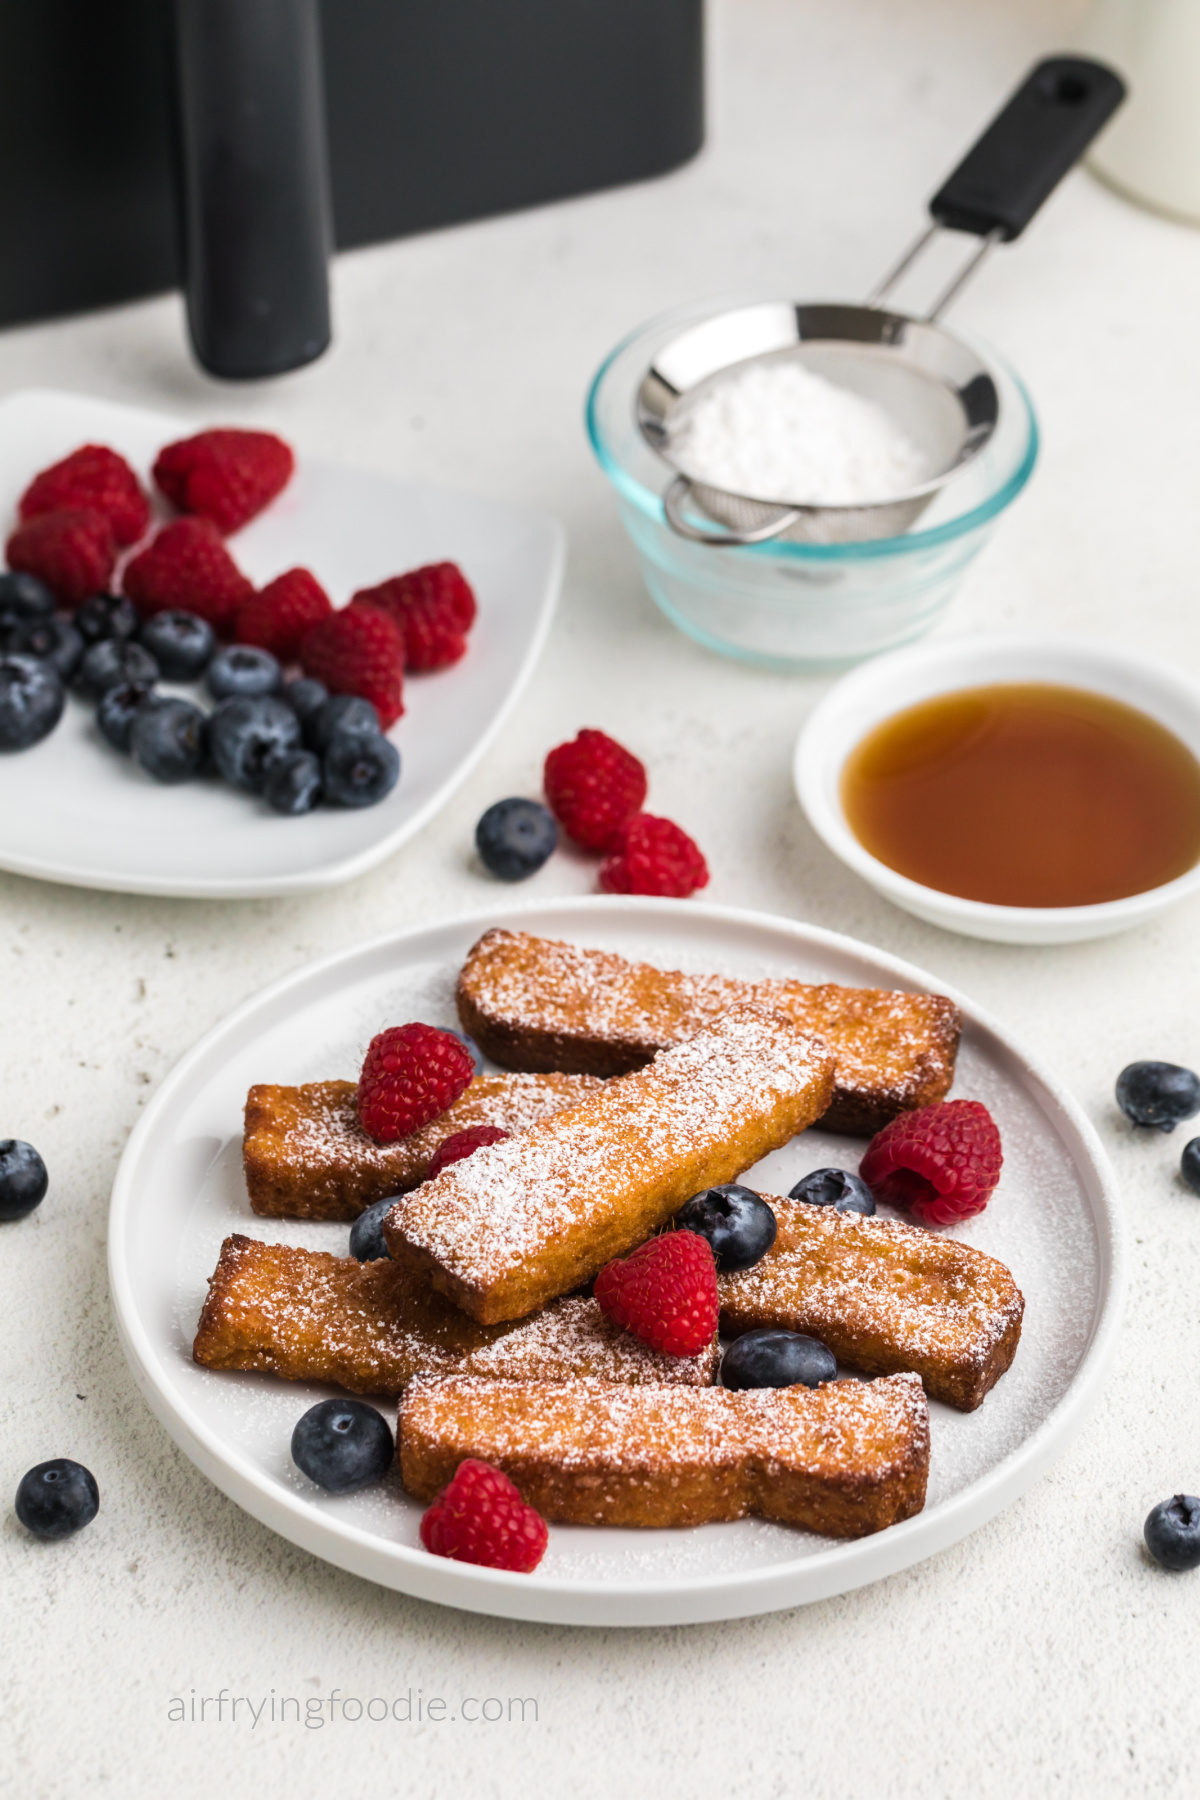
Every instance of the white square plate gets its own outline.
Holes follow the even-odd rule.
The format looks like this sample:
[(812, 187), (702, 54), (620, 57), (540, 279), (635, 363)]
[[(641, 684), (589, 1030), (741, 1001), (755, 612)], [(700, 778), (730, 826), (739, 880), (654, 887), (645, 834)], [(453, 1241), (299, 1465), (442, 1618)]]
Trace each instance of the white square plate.
[[(753, 1519), (686, 1530), (630, 1530), (552, 1526), (547, 1557), (531, 1577), (431, 1557), (418, 1544), (420, 1509), (394, 1477), (352, 1496), (331, 1497), (300, 1475), (288, 1453), (295, 1420), (332, 1388), (196, 1367), (190, 1354), (201, 1304), (224, 1237), (235, 1232), (347, 1255), (346, 1225), (257, 1218), (250, 1210), (241, 1168), (242, 1111), (249, 1085), (355, 1076), (372, 1034), (409, 1018), (456, 1026), (453, 983), (468, 948), (486, 927), (505, 924), (673, 967), (928, 991), (940, 985), (917, 969), (846, 938), (783, 919), (672, 900), (589, 898), (497, 912), (402, 932), (307, 966), (244, 1005), (198, 1044), (160, 1087), (127, 1144), (114, 1186), (109, 1231), (110, 1286), (123, 1343), (142, 1392), (176, 1442), (219, 1487), (274, 1531), (342, 1568), (422, 1598), (503, 1617), (591, 1625), (673, 1625), (762, 1613), (841, 1593), (894, 1572), (954, 1543), (1016, 1498), (1061, 1452), (1088, 1413), (1117, 1336), (1124, 1284), (1124, 1245), (1113, 1176), (1094, 1132), (1069, 1094), (961, 995), (964, 1029), (953, 1093), (986, 1102), (1001, 1129), (1005, 1169), (987, 1211), (950, 1232), (1008, 1264), (1027, 1302), (1015, 1363), (973, 1414), (931, 1403), (931, 1478), (924, 1512), (873, 1536), (845, 1543)], [(802, 1174), (821, 1166), (857, 1167), (863, 1142), (814, 1130), (803, 1133), (743, 1178), (769, 1193), (784, 1193)], [(380, 1405), (394, 1428), (395, 1403)]]
[[(91, 706), (73, 695), (58, 729), (30, 751), (0, 756), (0, 868), (79, 886), (187, 897), (251, 897), (309, 890), (345, 882), (384, 860), (435, 814), (485, 751), (516, 699), (541, 650), (561, 583), (566, 539), (558, 522), (532, 511), (415, 482), (304, 458), (280, 499), (229, 541), (234, 558), (257, 586), (294, 565), (309, 566), (340, 605), (358, 588), (427, 562), (458, 561), (476, 591), (480, 610), (465, 659), (450, 670), (405, 681), (405, 714), (390, 733), (402, 757), (401, 781), (380, 806), (358, 810), (321, 807), (302, 818), (282, 818), (256, 799), (207, 779), (179, 787), (159, 787), (99, 738)], [(197, 428), (187, 421), (77, 395), (29, 389), (0, 401), (0, 518), (6, 537), (13, 527), (17, 500), (35, 473), (88, 440), (108, 444), (127, 458), (145, 481), (159, 448)]]

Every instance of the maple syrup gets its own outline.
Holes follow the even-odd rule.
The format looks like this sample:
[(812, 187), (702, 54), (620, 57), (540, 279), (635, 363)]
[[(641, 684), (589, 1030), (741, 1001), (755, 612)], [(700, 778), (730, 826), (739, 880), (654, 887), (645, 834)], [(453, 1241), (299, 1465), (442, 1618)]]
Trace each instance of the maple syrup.
[(1063, 685), (1029, 683), (980, 686), (939, 695), (896, 713), (870, 731), (849, 755), (841, 779), (841, 801), (848, 824), (866, 850), (891, 869), (930, 888), (970, 900), (1019, 907), (1066, 907), (1102, 903), (1146, 892), (1184, 874), (1200, 861), (1200, 762), (1173, 733), (1139, 710), (1098, 693)]

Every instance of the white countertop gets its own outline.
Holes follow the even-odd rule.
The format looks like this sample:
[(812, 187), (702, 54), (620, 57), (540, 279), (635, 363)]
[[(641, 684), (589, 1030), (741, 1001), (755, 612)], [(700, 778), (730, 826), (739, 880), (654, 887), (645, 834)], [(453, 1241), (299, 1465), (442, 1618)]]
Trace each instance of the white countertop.
[[(1153, 1502), (1200, 1486), (1195, 1390), (1200, 1334), (1200, 1206), (1174, 1174), (1186, 1132), (1133, 1138), (1111, 1103), (1115, 1073), (1141, 1055), (1200, 1065), (1200, 904), (1111, 942), (1044, 951), (988, 946), (927, 928), (876, 898), (824, 852), (792, 801), (788, 758), (797, 727), (827, 683), (742, 669), (693, 647), (652, 609), (580, 428), (584, 385), (611, 343), (652, 312), (707, 291), (861, 295), (920, 222), (923, 201), (1034, 55), (1068, 43), (1083, 9), (1068, 0), (719, 0), (713, 16), (711, 143), (696, 163), (663, 181), (343, 257), (336, 271), (337, 345), (321, 364), (275, 385), (220, 389), (188, 365), (177, 298), (0, 334), (0, 393), (31, 384), (74, 388), (210, 420), (263, 421), (308, 451), (535, 503), (565, 520), (572, 548), (562, 608), (538, 673), (492, 754), (437, 821), (382, 869), (344, 890), (283, 902), (205, 904), (125, 898), (0, 877), (5, 972), (2, 1134), (30, 1138), (46, 1155), (53, 1191), (37, 1215), (5, 1230), (0, 1354), (6, 1373), (0, 1487), (48, 1455), (76, 1455), (98, 1474), (103, 1511), (88, 1532), (58, 1547), (29, 1540), (0, 1496), (11, 1599), (4, 1636), (0, 1786), (18, 1796), (399, 1793), (425, 1796), (636, 1793), (914, 1796), (1183, 1793), (1200, 1757), (1194, 1695), (1200, 1579), (1163, 1575), (1142, 1554), (1140, 1524)], [(494, 902), (470, 855), (474, 820), (493, 798), (535, 788), (544, 751), (586, 722), (612, 731), (650, 764), (654, 805), (696, 832), (714, 871), (707, 897), (827, 924), (917, 961), (997, 1013), (1063, 1077), (1098, 1126), (1123, 1183), (1132, 1237), (1132, 1290), (1123, 1346), (1097, 1414), (1055, 1469), (1004, 1515), (934, 1561), (846, 1598), (741, 1624), (627, 1634), (518, 1626), (411, 1602), (317, 1562), (251, 1521), (176, 1450), (135, 1391), (110, 1319), (104, 1264), (105, 1209), (117, 1156), (153, 1087), (201, 1032), (270, 979), (356, 938)], [(1127, 641), (1200, 675), (1198, 455), (1200, 234), (1136, 210), (1078, 172), (1015, 249), (996, 255), (955, 316), (1002, 347), (1030, 384), (1046, 435), (1041, 467), (969, 577), (943, 631), (1026, 623)], [(537, 1697), (537, 1723), (295, 1726), (169, 1722), (174, 1695), (400, 1693)], [(523, 891), (530, 898), (589, 890), (593, 866), (563, 854)]]

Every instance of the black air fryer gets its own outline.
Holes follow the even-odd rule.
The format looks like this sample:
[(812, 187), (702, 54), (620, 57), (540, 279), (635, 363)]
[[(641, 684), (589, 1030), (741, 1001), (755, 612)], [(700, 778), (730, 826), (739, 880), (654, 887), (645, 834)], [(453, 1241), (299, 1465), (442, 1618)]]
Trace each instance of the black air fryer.
[(663, 173), (694, 155), (703, 138), (702, 0), (103, 0), (0, 0), (0, 325), (117, 302), (182, 285), (196, 356), (215, 375), (248, 379), (282, 372), (318, 357), (329, 339), (326, 263), (330, 247), (352, 247)]

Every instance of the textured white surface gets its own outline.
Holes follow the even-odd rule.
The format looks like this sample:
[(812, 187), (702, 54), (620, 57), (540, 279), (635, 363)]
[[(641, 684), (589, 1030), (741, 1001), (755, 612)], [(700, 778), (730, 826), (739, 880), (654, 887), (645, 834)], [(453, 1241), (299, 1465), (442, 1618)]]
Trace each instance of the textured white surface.
[[(919, 222), (921, 202), (1030, 58), (1067, 41), (1083, 10), (1074, 0), (722, 0), (713, 17), (713, 139), (703, 158), (667, 181), (350, 256), (337, 271), (338, 347), (308, 373), (263, 389), (215, 389), (187, 368), (174, 299), (0, 337), (0, 390), (51, 383), (193, 416), (275, 424), (304, 451), (526, 501), (561, 515), (572, 537), (565, 603), (539, 672), (492, 755), (427, 833), (359, 884), (323, 897), (232, 904), (144, 901), (3, 879), (3, 1127), (42, 1146), (55, 1183), (39, 1217), (3, 1231), (4, 1492), (35, 1459), (73, 1453), (97, 1471), (103, 1511), (75, 1543), (33, 1544), (6, 1512), (0, 1783), (16, 1796), (396, 1793), (444, 1799), (542, 1794), (937, 1796), (1190, 1794), (1200, 1759), (1194, 1694), (1200, 1579), (1161, 1575), (1142, 1555), (1140, 1521), (1158, 1498), (1200, 1486), (1196, 1423), (1200, 1213), (1175, 1173), (1182, 1135), (1135, 1139), (1113, 1114), (1112, 1080), (1124, 1061), (1150, 1054), (1200, 1064), (1196, 903), (1124, 939), (1049, 950), (994, 947), (944, 935), (892, 909), (833, 861), (803, 823), (790, 790), (789, 746), (824, 683), (758, 673), (710, 657), (675, 634), (647, 601), (577, 421), (585, 380), (620, 334), (663, 306), (718, 288), (863, 292)], [(695, 829), (714, 868), (712, 899), (788, 912), (867, 938), (939, 972), (1003, 1016), (1067, 1081), (1097, 1123), (1124, 1180), (1134, 1245), (1126, 1345), (1095, 1418), (1056, 1470), (1002, 1517), (938, 1559), (850, 1597), (750, 1623), (629, 1635), (494, 1623), (408, 1601), (328, 1568), (252, 1523), (176, 1453), (134, 1389), (108, 1316), (103, 1217), (116, 1155), (149, 1089), (204, 1029), (267, 980), (329, 947), (487, 901), (469, 849), (475, 817), (499, 793), (533, 790), (543, 750), (586, 721), (625, 737), (651, 764), (653, 806)], [(1030, 383), (1047, 434), (1043, 466), (964, 586), (947, 630), (1028, 623), (1134, 642), (1200, 673), (1200, 513), (1195, 504), (1200, 236), (1126, 204), (1078, 174), (1014, 250), (998, 253), (956, 315), (1002, 347)], [(170, 1702), (241, 1695), (443, 1698), (537, 1696), (538, 1721), (326, 1722), (319, 1730), (238, 1716), (170, 1723)], [(559, 857), (528, 896), (588, 891), (591, 865)]]

